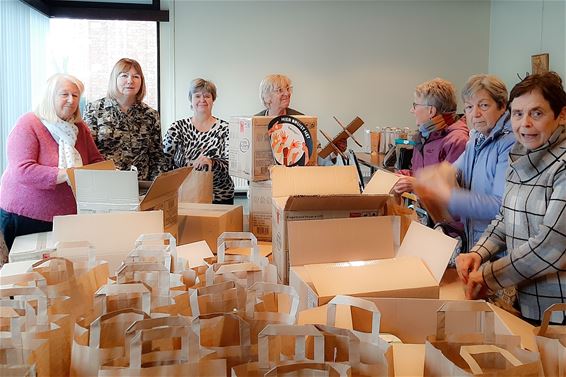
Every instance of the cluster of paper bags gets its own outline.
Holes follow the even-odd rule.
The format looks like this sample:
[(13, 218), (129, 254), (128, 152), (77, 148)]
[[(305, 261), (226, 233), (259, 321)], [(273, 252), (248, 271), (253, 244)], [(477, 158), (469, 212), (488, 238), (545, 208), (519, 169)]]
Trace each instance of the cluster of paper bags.
[[(110, 276), (107, 263), (94, 260), (92, 252), (76, 253), (73, 258), (52, 257), (35, 263), (30, 272), (1, 278), (0, 299), (0, 376), (7, 376), (284, 376), (395, 376), (392, 346), (380, 337), (380, 313), (374, 303), (361, 298), (337, 296), (328, 304), (326, 324), (296, 324), (299, 297), (292, 287), (276, 283), (276, 267), (259, 254), (255, 237), (249, 233), (226, 233), (219, 238), (217, 255), (206, 260), (203, 266), (190, 269), (181, 269), (187, 264), (177, 258), (174, 238), (167, 234), (147, 235), (141, 237), (115, 275)], [(425, 376), (566, 376), (566, 332), (563, 327), (548, 325), (549, 314), (538, 331), (537, 342), (541, 354), (519, 348), (519, 337), (495, 334), (493, 312), (484, 302), (449, 302), (438, 311), (437, 334), (429, 336), (425, 348)], [(445, 315), (458, 315), (459, 311), (482, 312), (483, 333), (460, 335), (445, 333)], [(335, 327), (336, 309), (339, 304), (367, 314), (365, 323), (348, 329)], [(227, 248), (251, 248), (250, 256), (225, 254)], [(565, 310), (565, 303), (548, 310)], [(59, 245), (68, 246), (77, 250), (78, 245)]]

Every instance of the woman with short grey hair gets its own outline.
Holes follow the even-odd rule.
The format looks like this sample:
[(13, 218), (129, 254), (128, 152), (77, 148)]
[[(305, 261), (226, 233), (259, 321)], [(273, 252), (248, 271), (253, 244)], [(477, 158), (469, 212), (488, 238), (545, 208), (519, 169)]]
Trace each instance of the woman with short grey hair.
[(272, 74), (265, 77), (260, 84), (260, 100), (265, 107), (266, 108), (255, 115), (262, 116), (296, 115), (303, 115), (303, 114), (289, 107), (293, 89), (292, 82), (287, 76), (279, 74)]

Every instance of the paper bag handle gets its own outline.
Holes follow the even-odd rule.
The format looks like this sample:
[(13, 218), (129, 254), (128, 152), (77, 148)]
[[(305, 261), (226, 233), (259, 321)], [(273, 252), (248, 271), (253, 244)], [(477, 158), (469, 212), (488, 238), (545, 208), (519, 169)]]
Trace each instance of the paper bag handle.
[(331, 365), (326, 363), (306, 362), (297, 362), (299, 363), (294, 363), (276, 366), (271, 369), (263, 376), (268, 377), (286, 376), (290, 373), (305, 370), (314, 370), (323, 371), (327, 372), (327, 377), (345, 377), (349, 376), (350, 367), (344, 364)]
[(129, 358), (130, 362), (129, 367), (133, 369), (140, 369), (142, 362), (142, 344), (145, 342), (160, 339), (168, 339), (176, 337), (181, 337), (181, 351), (175, 353), (176, 357), (176, 361), (187, 362), (191, 359), (190, 352), (195, 352), (190, 349), (190, 340), (191, 332), (189, 327), (179, 326), (174, 326), (172, 327), (160, 327), (136, 331), (136, 332), (132, 338), (129, 346), (130, 352)]
[[(344, 337), (348, 338), (348, 349), (349, 353), (348, 358), (349, 362), (348, 363), (355, 368), (359, 368), (361, 358), (360, 353), (360, 338), (352, 330), (340, 328), (335, 327), (326, 325), (316, 324), (315, 327), (320, 330), (323, 335), (326, 333), (330, 334)], [(326, 361), (335, 361), (334, 359)]]
[(548, 307), (545, 311), (543, 315), (543, 317), (540, 328), (537, 335), (541, 336), (545, 336), (547, 332), (551, 317), (552, 313), (558, 311), (566, 311), (566, 303), (555, 303)]
[[(0, 298), (4, 298), (8, 297), (10, 301), (18, 301), (27, 303), (29, 298), (37, 300), (37, 313), (35, 313), (31, 305), (27, 304), (23, 307), (26, 311), (26, 326), (40, 325), (44, 325), (48, 323), (47, 302), (47, 296), (39, 287), (12, 287), (10, 288), (0, 288)], [(23, 296), (25, 300), (20, 300), (13, 296)]]
[[(38, 287), (42, 288), (47, 285), (45, 277), (39, 273), (34, 271), (19, 274), (0, 277), (0, 285), (12, 285)], [(31, 282), (34, 285), (30, 285)]]
[(60, 257), (54, 257), (52, 256), (47, 258), (40, 260), (36, 262), (32, 265), (32, 269), (34, 269), (41, 266), (46, 263), (53, 260), (63, 261), (65, 266), (68, 279), (74, 278), (75, 276), (73, 264), (73, 262), (66, 258)]
[(484, 301), (446, 301), (437, 311), (437, 319), (436, 340), (444, 340), (446, 337), (446, 312), (479, 312), (483, 313), (483, 323), (484, 341), (488, 344), (493, 344), (495, 341), (495, 334), (494, 313), (487, 303)]
[(199, 303), (197, 298), (206, 295), (221, 295), (225, 292), (232, 289), (236, 289), (236, 296), (238, 301), (237, 303), (239, 308), (243, 306), (245, 293), (242, 287), (238, 286), (234, 281), (227, 281), (212, 285), (195, 289), (190, 289), (188, 295), (189, 293), (189, 304), (191, 311), (193, 317), (197, 317), (201, 315)]
[(326, 324), (335, 327), (336, 317), (337, 305), (345, 305), (362, 309), (372, 313), (372, 330), (370, 336), (371, 343), (377, 344), (379, 342), (380, 324), (381, 314), (376, 305), (372, 302), (361, 298), (342, 295), (336, 295), (327, 305), (327, 319)]
[(276, 336), (291, 336), (295, 337), (295, 360), (300, 361), (306, 360), (306, 340), (307, 336), (312, 336), (314, 340), (314, 362), (320, 363), (324, 363), (324, 335), (313, 325), (297, 325), (275, 324), (269, 324), (258, 334), (258, 367), (261, 369), (266, 369), (270, 367), (269, 362), (269, 339)]
[(151, 304), (150, 299), (151, 289), (144, 283), (129, 283), (125, 284), (108, 284), (104, 285), (98, 289), (95, 293), (95, 301), (101, 296), (106, 296), (102, 301), (102, 312), (105, 313), (107, 312), (106, 301), (106, 297), (111, 295), (115, 295), (127, 293), (138, 293), (141, 295), (142, 303), (142, 310), (146, 313), (150, 313)]
[(460, 351), (460, 355), (466, 362), (474, 375), (483, 373), (482, 369), (477, 362), (472, 356), (473, 354), (490, 353), (498, 353), (502, 355), (509, 363), (515, 367), (518, 366), (523, 365), (523, 363), (509, 351), (500, 347), (493, 345), (471, 345), (467, 346), (461, 346)]
[(165, 266), (169, 268), (170, 272), (176, 272), (179, 268), (179, 266), (175, 265), (178, 261), (176, 247), (176, 239), (169, 233), (147, 233), (139, 236), (136, 240), (134, 244), (134, 249), (136, 249), (143, 246), (144, 242), (153, 241), (168, 241), (168, 245), (164, 249), (165, 257), (168, 252), (171, 259), (169, 264), (167, 261)]
[(259, 253), (259, 249), (257, 245), (257, 238), (253, 233), (249, 232), (224, 232), (218, 237), (217, 242), (217, 257), (219, 263), (224, 263), (225, 259), (225, 251), (227, 246), (236, 247), (251, 247), (252, 251), (250, 258), (250, 261), (254, 262), (259, 265), (260, 254)]
[(131, 308), (122, 309), (107, 313), (103, 314), (92, 321), (89, 327), (89, 347), (94, 348), (100, 348), (101, 324), (106, 321), (113, 318), (123, 314), (137, 314), (141, 316), (145, 319), (150, 318), (148, 314), (140, 310)]
[[(299, 297), (295, 289), (295, 288), (285, 285), (263, 282), (256, 282), (247, 290), (246, 309), (246, 316), (253, 319), (273, 321), (282, 321), (289, 324), (294, 324), (296, 321), (297, 311), (298, 313)], [(272, 293), (285, 294), (291, 298), (291, 306), (288, 313), (260, 312), (255, 312), (256, 299), (263, 296), (266, 293)]]

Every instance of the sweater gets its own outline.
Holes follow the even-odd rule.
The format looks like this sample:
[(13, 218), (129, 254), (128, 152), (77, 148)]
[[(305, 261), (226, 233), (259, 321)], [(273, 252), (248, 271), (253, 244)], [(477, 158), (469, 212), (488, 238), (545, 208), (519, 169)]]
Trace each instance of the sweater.
[[(70, 186), (66, 183), (56, 184), (58, 170), (58, 144), (37, 116), (33, 113), (27, 113), (19, 118), (7, 141), (8, 166), (2, 177), (0, 188), (0, 208), (8, 212), (38, 220), (53, 222), (53, 216), (73, 214), (77, 213), (76, 201)], [(75, 147), (81, 156), (84, 165), (105, 160), (97, 149), (87, 126), (81, 121), (75, 124), (79, 128)]]
[[(505, 191), (501, 208), (499, 213), (489, 226), (478, 243), (471, 251), (480, 255), (483, 263), (480, 268), (486, 285), (493, 291), (517, 285), (518, 300), (522, 316), (534, 320), (541, 320), (544, 311), (552, 304), (566, 302), (566, 126), (559, 126), (546, 143), (534, 150), (527, 150), (521, 143), (516, 143), (509, 153), (510, 165), (507, 174)], [(551, 322), (562, 323), (565, 318), (564, 312), (554, 312), (551, 318)], [(493, 262), (489, 260), (506, 245), (508, 254)]]

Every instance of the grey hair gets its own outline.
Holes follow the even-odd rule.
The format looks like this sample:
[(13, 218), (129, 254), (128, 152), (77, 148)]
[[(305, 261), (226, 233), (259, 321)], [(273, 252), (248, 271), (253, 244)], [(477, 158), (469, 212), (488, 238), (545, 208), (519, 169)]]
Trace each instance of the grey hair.
[(280, 74), (272, 74), (267, 76), (261, 81), (259, 89), (260, 100), (267, 109), (269, 105), (266, 101), (268, 95), (277, 88), (281, 88), (290, 87), (292, 84), (291, 80), (287, 76)]
[(457, 102), (454, 85), (450, 82), (441, 78), (436, 78), (417, 85), (415, 91), (415, 95), (422, 98), (426, 101), (427, 105), (434, 106), (440, 114), (452, 113), (456, 112), (457, 106)]
[(507, 106), (508, 92), (504, 83), (497, 77), (493, 75), (483, 74), (477, 74), (469, 77), (462, 90), (461, 95), (462, 101), (467, 102), (477, 93), (482, 90), (486, 90), (495, 102), (496, 102), (499, 110)]

